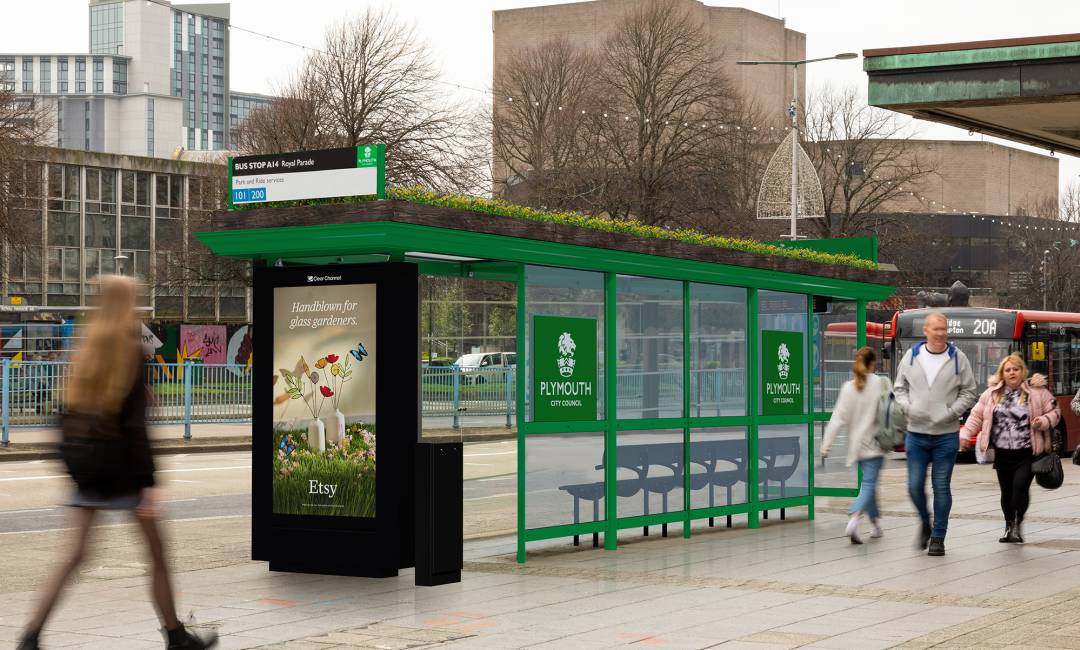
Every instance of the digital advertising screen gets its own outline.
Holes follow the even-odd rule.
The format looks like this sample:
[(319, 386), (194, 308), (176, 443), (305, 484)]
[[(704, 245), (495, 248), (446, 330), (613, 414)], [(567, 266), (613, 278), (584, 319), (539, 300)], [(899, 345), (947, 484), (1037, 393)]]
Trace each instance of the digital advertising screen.
[(376, 426), (376, 366), (378, 362), (378, 344), (376, 326), (376, 284), (315, 284), (307, 286), (273, 287), (272, 400), (273, 443), (272, 512), (276, 515), (312, 515), (341, 517), (372, 518), (376, 516), (377, 431)]

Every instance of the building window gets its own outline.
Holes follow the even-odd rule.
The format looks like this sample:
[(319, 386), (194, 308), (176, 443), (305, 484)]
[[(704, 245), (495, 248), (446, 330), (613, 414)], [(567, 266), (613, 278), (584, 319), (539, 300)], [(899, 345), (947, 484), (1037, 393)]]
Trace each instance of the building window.
[(51, 59), (47, 58), (40, 58), (40, 76), (39, 85), (41, 93), (51, 93)]
[(125, 95), (127, 91), (127, 62), (119, 59), (113, 59), (113, 94)]
[(155, 149), (154, 136), (155, 127), (154, 126), (154, 98), (147, 98), (146, 119), (146, 123), (147, 151), (147, 155), (153, 157)]
[(58, 92), (63, 93), (67, 93), (69, 90), (69, 84), (68, 78), (69, 72), (69, 60), (66, 58), (60, 58), (58, 61)]
[(86, 62), (84, 58), (76, 58), (76, 93), (86, 93)]
[(84, 108), (85, 132), (84, 130), (85, 138), (85, 150), (91, 150), (90, 142), (91, 140), (91, 103), (88, 99), (85, 103)]
[(57, 100), (57, 146), (62, 148), (63, 144), (64, 121), (63, 120), (63, 100)]
[(93, 61), (93, 70), (94, 92), (101, 95), (104, 91), (104, 84), (103, 80), (104, 70), (104, 60), (100, 58), (95, 58)]
[(91, 53), (98, 54), (123, 54), (123, 37), (124, 11), (122, 2), (91, 5), (90, 25), (91, 35)]
[(22, 60), (22, 91), (25, 93), (33, 93), (33, 76), (34, 72), (33, 59), (30, 57), (24, 57)]
[(15, 59), (0, 59), (0, 91), (15, 92)]

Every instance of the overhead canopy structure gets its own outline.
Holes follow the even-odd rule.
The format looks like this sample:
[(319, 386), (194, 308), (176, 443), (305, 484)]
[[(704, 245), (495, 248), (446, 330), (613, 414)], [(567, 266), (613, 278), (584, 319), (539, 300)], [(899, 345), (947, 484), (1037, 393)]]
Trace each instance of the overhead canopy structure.
[(925, 119), (1052, 150), (1080, 155), (1080, 34), (1061, 35), (864, 50), (864, 69), (869, 77), (868, 104)]
[[(382, 410), (410, 422), (377, 420), (377, 435), (399, 441), (439, 429), (424, 395), (458, 390), (459, 381), (418, 377), (419, 345), (409, 340), (390, 346), (382, 336), (419, 336), (418, 320), (440, 297), (418, 289), (433, 275), (516, 285), (516, 322), (509, 336), (513, 348), (485, 351), (513, 357), (510, 373), (466, 386), (477, 395), (512, 402), (516, 423), (518, 560), (524, 562), (526, 542), (589, 535), (615, 550), (620, 530), (679, 525), (688, 538), (693, 522), (743, 514), (752, 529), (771, 511), (803, 507), (812, 519), (815, 497), (855, 495), (857, 476), (840, 449), (828, 463), (815, 462), (815, 451), (857, 347), (867, 344), (866, 304), (892, 295), (894, 273), (823, 262), (842, 259), (830, 253), (766, 249), (731, 240), (727, 248), (668, 238), (668, 231), (587, 219), (547, 220), (500, 215), (506, 204), (476, 200), (460, 208), (394, 199), (288, 208), (269, 207), (213, 214), (211, 230), (197, 235), (216, 255), (253, 259), (255, 268), (255, 309), (266, 332), (255, 358), (276, 358), (278, 348), (293, 350), (300, 335), (283, 319), (314, 307), (357, 304), (327, 294), (327, 282), (357, 293), (354, 277), (409, 270), (414, 285), (385, 292), (410, 309), (376, 309), (386, 320), (363, 339), (372, 355), (379, 354), (369, 341), (382, 339), (379, 367), (412, 370), (409, 380), (383, 380), (377, 393), (400, 404)], [(271, 454), (281, 462), (286, 452), (268, 436), (273, 372), (284, 364), (255, 363), (255, 457), (265, 459), (253, 479), (255, 490), (267, 490)], [(286, 424), (298, 439), (321, 440), (315, 410), (311, 421)], [(272, 521), (268, 504), (254, 508), (256, 520)], [(304, 373), (278, 371), (296, 384)], [(362, 337), (348, 329), (348, 345)], [(267, 538), (258, 525), (252, 538)], [(438, 494), (451, 494), (449, 480)], [(416, 495), (430, 494), (417, 482)]]

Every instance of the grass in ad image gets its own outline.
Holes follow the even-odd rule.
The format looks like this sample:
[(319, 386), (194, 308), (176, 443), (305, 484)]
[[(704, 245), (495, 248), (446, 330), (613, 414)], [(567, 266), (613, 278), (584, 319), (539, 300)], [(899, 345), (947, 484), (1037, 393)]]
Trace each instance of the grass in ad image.
[(376, 442), (374, 426), (359, 422), (347, 424), (345, 440), (341, 446), (329, 442), (325, 451), (314, 450), (308, 445), (306, 430), (287, 425), (274, 433), (273, 513), (288, 514), (375, 517), (375, 490)]

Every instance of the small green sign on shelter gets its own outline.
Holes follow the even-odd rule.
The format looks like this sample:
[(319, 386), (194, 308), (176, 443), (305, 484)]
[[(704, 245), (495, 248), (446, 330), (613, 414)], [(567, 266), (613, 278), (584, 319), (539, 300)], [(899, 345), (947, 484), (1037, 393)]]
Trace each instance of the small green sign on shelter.
[(803, 370), (804, 357), (803, 352), (804, 336), (802, 332), (763, 330), (761, 336), (762, 415), (800, 415), (804, 413)]
[(532, 340), (534, 421), (543, 422), (584, 421), (595, 420), (597, 416), (597, 395), (599, 388), (597, 377), (597, 323), (595, 319), (586, 318), (536, 315), (533, 321)]

